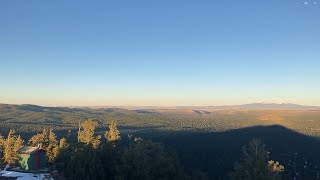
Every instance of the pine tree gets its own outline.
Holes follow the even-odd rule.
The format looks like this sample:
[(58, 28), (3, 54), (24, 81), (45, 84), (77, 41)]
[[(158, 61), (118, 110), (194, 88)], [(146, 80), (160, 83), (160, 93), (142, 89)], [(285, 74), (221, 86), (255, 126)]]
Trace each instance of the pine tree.
[(10, 130), (8, 136), (6, 140), (5, 153), (5, 162), (7, 162), (9, 164), (14, 164), (13, 156), (14, 154), (13, 147), (14, 149), (14, 135), (15, 131), (14, 130)]
[(42, 146), (43, 140), (43, 134), (41, 133), (42, 134), (37, 134), (33, 136), (29, 139), (28, 144), (31, 146)]
[(66, 139), (64, 137), (60, 139), (59, 144), (59, 149), (64, 149), (68, 147), (69, 146)]
[(52, 129), (53, 128), (50, 128), (49, 133), (49, 146), (50, 144), (56, 146), (58, 145), (57, 139), (55, 138), (57, 138), (55, 134)]
[(57, 153), (56, 147), (55, 147), (51, 145), (49, 145), (47, 149), (47, 153), (46, 154), (49, 162), (52, 163)]
[(19, 149), (21, 149), (23, 147), (24, 143), (23, 139), (22, 141), (20, 134), (18, 137), (15, 137), (14, 147), (13, 148), (13, 153), (14, 151), (13, 157), (15, 164), (17, 164), (19, 160), (19, 151), (18, 153)]
[(70, 152), (68, 152), (68, 148), (70, 147), (68, 143), (67, 142), (66, 138), (62, 137), (59, 141), (59, 145), (55, 150), (56, 155), (55, 162), (56, 166), (58, 163), (58, 166), (61, 165), (62, 162), (60, 161), (64, 161), (67, 159), (65, 159), (66, 157), (70, 158)]
[(117, 128), (117, 123), (116, 125), (115, 121), (112, 121), (110, 125), (109, 126), (109, 131), (106, 131), (105, 136), (106, 139), (110, 142), (115, 142), (121, 139), (119, 130)]
[(5, 152), (5, 143), (6, 145), (5, 140), (1, 134), (0, 136), (0, 168), (2, 168), (5, 164), (5, 158), (4, 160)]
[(49, 130), (46, 128), (44, 128), (42, 133), (42, 137), (41, 137), (42, 139), (40, 140), (42, 148), (47, 149), (49, 147), (50, 141), (49, 137), (50, 135), (50, 130)]
[(98, 148), (101, 143), (101, 135), (96, 136), (94, 139), (93, 137), (92, 144), (93, 148), (96, 149)]
[(40, 146), (42, 148), (46, 149), (49, 145), (49, 143), (50, 139), (49, 141), (50, 132), (47, 128), (43, 129), (42, 133), (39, 134), (39, 133), (31, 137), (28, 143), (29, 143), (30, 146), (35, 146), (33, 147)]
[[(278, 173), (281, 171), (276, 171), (270, 168), (273, 164), (269, 162), (269, 153), (266, 149), (265, 146), (260, 139), (253, 139), (247, 146), (243, 147), (243, 152), (244, 158), (240, 161), (235, 163), (234, 170), (231, 174), (231, 178), (233, 179), (242, 180), (274, 180), (281, 179), (281, 175)], [(279, 167), (279, 164), (275, 165)]]
[(47, 138), (49, 142), (48, 143), (48, 147), (44, 147), (47, 149), (47, 154), (49, 162), (52, 163), (57, 155), (58, 153), (58, 143), (56, 139), (56, 136), (52, 130), (51, 128), (49, 131), (49, 137)]
[(98, 123), (94, 121), (93, 122), (92, 118), (81, 123), (79, 127), (78, 136), (78, 142), (81, 142), (87, 144), (87, 145), (91, 143), (94, 138), (94, 134), (95, 130), (98, 126)]
[(49, 130), (44, 128), (41, 134), (37, 134), (30, 138), (29, 143), (32, 146), (39, 146), (44, 149), (47, 150), (47, 156), (50, 163), (52, 163), (57, 155), (58, 147), (58, 143), (56, 139), (56, 136), (52, 129), (50, 128)]
[(85, 121), (81, 123), (80, 123), (79, 127), (78, 136), (78, 142), (81, 142), (87, 145), (91, 144), (95, 149), (98, 148), (101, 142), (101, 136), (94, 136), (95, 131), (98, 126), (98, 124), (97, 122), (90, 119)]
[[(119, 173), (119, 179), (171, 179), (184, 179), (183, 174), (178, 161), (174, 153), (166, 151), (163, 145), (157, 143), (153, 143), (149, 141), (140, 140), (135, 142), (134, 142), (132, 147), (121, 153), (122, 161), (124, 161), (124, 166), (120, 168), (122, 173)], [(198, 176), (198, 179), (200, 179), (201, 176)]]
[(268, 162), (268, 166), (271, 171), (272, 172), (276, 173), (280, 173), (284, 171), (284, 166), (279, 163), (278, 161), (270, 160)]
[(15, 165), (18, 162), (19, 158), (18, 150), (23, 146), (23, 141), (20, 136), (16, 136), (14, 130), (10, 130), (8, 136), (6, 140), (5, 151), (4, 156), (5, 154), (5, 162), (6, 162), (11, 165)]

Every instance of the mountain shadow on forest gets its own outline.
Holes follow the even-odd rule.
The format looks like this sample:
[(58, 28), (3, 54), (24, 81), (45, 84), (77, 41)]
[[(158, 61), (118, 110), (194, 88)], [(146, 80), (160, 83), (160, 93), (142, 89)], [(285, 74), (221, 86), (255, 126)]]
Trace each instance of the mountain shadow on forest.
[[(207, 133), (197, 133), (187, 132), (183, 133), (173, 132), (166, 136), (160, 135), (147, 136), (155, 141), (161, 142), (175, 149), (180, 160), (186, 171), (201, 170), (208, 173), (209, 177), (222, 178), (226, 176), (232, 169), (234, 163), (242, 157), (241, 148), (254, 138), (260, 138), (267, 146), (267, 148), (270, 152), (271, 159), (279, 161), (285, 166), (296, 156), (298, 162), (304, 163), (306, 161), (316, 164), (320, 162), (320, 142), (313, 137), (306, 136), (299, 133), (278, 125), (272, 126), (258, 126), (233, 130), (225, 132)], [(157, 134), (169, 133), (167, 132), (158, 132)], [(141, 136), (145, 136), (142, 133)]]

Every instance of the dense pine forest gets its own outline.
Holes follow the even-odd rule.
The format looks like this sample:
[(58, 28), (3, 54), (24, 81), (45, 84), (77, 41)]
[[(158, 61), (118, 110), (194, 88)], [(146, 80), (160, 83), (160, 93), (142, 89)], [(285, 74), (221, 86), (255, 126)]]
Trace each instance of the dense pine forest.
[[(52, 129), (46, 129), (30, 138), (26, 144), (30, 146), (39, 146), (45, 150), (50, 167), (50, 171), (60, 172), (55, 174), (53, 178), (60, 179), (209, 179), (206, 173), (201, 171), (192, 171), (190, 175), (184, 172), (175, 153), (164, 148), (161, 144), (152, 142), (129, 134), (127, 143), (122, 143), (120, 133), (114, 121), (109, 125), (109, 131), (105, 131), (103, 139), (101, 135), (95, 135), (95, 131), (98, 126), (97, 122), (90, 119), (81, 123), (77, 135), (77, 142), (73, 141), (71, 136), (63, 137), (58, 140)], [(285, 168), (278, 161), (269, 160), (269, 153), (266, 149), (264, 144), (258, 139), (253, 139), (247, 146), (243, 147), (243, 152), (244, 158), (234, 164), (234, 170), (224, 178), (236, 179), (245, 179), (249, 177), (261, 179), (281, 179), (281, 174)], [(24, 142), (20, 135), (16, 135), (14, 130), (10, 130), (7, 138), (0, 136), (0, 164), (3, 168), (4, 164), (8, 164), (12, 167), (18, 166), (19, 157), (18, 150), (24, 146)], [(246, 175), (247, 171), (251, 174)]]
[[(257, 110), (253, 111), (227, 110), (210, 112), (194, 110), (178, 110), (174, 111), (162, 110), (131, 110), (111, 108), (107, 109), (63, 108), (43, 107), (31, 105), (0, 105), (1, 147), (1, 167), (6, 164), (17, 165), (17, 152), (23, 145), (34, 146), (41, 145), (42, 148), (46, 149), (50, 172), (59, 172), (54, 175), (56, 179), (212, 179), (313, 179), (319, 178), (319, 155), (320, 147), (318, 139), (319, 111), (267, 111)], [(297, 122), (304, 125), (298, 127)]]
[(171, 110), (163, 109), (155, 110), (151, 109), (147, 110), (131, 110), (116, 108), (103, 108), (99, 109), (81, 108), (53, 107), (46, 107), (31, 105), (14, 105), (0, 104), (0, 131), (9, 131), (13, 127), (19, 132), (26, 135), (31, 132), (38, 132), (45, 128), (51, 128), (58, 132), (56, 134), (65, 133), (69, 130), (77, 130), (80, 122), (91, 118), (97, 121), (99, 125), (99, 130), (107, 128), (108, 124), (112, 121), (117, 121), (121, 130), (133, 132), (155, 132), (159, 131), (166, 132), (224, 132), (236, 129), (258, 126), (279, 125), (298, 132), (302, 134), (316, 137), (320, 136), (320, 110), (236, 110), (206, 111), (202, 111), (190, 109)]

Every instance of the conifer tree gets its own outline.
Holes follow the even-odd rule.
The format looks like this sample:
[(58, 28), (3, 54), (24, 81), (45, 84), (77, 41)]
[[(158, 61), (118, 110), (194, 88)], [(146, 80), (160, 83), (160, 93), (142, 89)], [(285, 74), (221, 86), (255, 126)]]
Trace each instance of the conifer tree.
[(70, 153), (70, 152), (67, 151), (70, 146), (69, 145), (66, 139), (67, 138), (62, 137), (62, 139), (61, 137), (59, 141), (59, 145), (55, 150), (56, 155), (57, 153), (55, 160), (55, 164), (57, 165), (58, 163), (58, 165), (62, 163), (61, 161), (63, 160), (64, 161), (66, 160), (65, 157), (69, 157)]
[(268, 162), (268, 166), (271, 171), (272, 172), (276, 173), (280, 173), (284, 171), (284, 166), (279, 163), (278, 161), (270, 160)]
[(53, 162), (58, 153), (58, 143), (56, 139), (56, 136), (52, 130), (51, 128), (49, 131), (49, 137), (47, 138), (49, 142), (48, 143), (48, 147), (46, 147), (47, 151), (47, 154), (49, 162)]
[(276, 170), (275, 170), (270, 167), (274, 167), (273, 161), (269, 161), (269, 153), (266, 149), (265, 146), (260, 139), (253, 139), (247, 146), (243, 147), (243, 152), (244, 158), (240, 161), (235, 163), (234, 167), (234, 171), (230, 174), (232, 179), (243, 180), (276, 180), (281, 179), (280, 171), (283, 170), (284, 167), (282, 165), (280, 170), (278, 166), (280, 166), (279, 163), (275, 165)]
[(14, 164), (13, 155), (14, 157), (14, 150), (13, 152), (14, 146), (14, 135), (15, 131), (14, 130), (10, 130), (8, 136), (6, 140), (5, 151), (5, 162), (7, 162), (9, 164)]
[(94, 134), (95, 130), (98, 126), (98, 123), (94, 121), (91, 119), (85, 121), (81, 123), (80, 124), (78, 134), (78, 142), (82, 142), (88, 145), (89, 144), (91, 143), (94, 138)]
[(58, 148), (59, 147), (50, 145), (49, 145), (47, 150), (46, 148), (47, 152), (46, 154), (47, 156), (48, 160), (51, 164), (54, 160), (54, 159), (56, 156), (58, 152)]
[(96, 149), (98, 148), (101, 143), (101, 135), (97, 135), (99, 136), (94, 137), (91, 143), (92, 143), (93, 148)]
[(57, 139), (55, 138), (57, 138), (55, 134), (52, 129), (53, 128), (50, 128), (49, 133), (49, 145), (52, 145), (57, 146), (58, 144)]
[(98, 126), (98, 124), (97, 122), (92, 120), (93, 119), (90, 119), (85, 121), (81, 123), (80, 123), (79, 127), (78, 136), (78, 142), (81, 142), (87, 145), (91, 144), (95, 149), (100, 145), (101, 141), (101, 137), (100, 135), (95, 137), (94, 135), (95, 131)]
[(15, 165), (18, 162), (19, 158), (18, 150), (23, 146), (23, 141), (20, 136), (16, 136), (14, 130), (10, 130), (7, 138), (6, 141), (4, 157), (5, 161), (6, 162), (11, 165)]
[(64, 149), (68, 147), (69, 146), (67, 142), (66, 138), (62, 137), (64, 138), (60, 138), (59, 143), (59, 149)]
[(18, 152), (20, 148), (21, 150), (22, 146), (23, 148), (24, 142), (21, 137), (20, 135), (17, 137), (15, 137), (15, 140), (13, 149), (14, 155), (13, 157), (15, 164), (19, 161), (19, 152)]
[(40, 135), (39, 133), (33, 136), (29, 139), (28, 144), (31, 146), (44, 146), (42, 145), (43, 143), (43, 137), (44, 139), (42, 132)]
[(2, 168), (5, 164), (4, 158), (5, 154), (5, 143), (6, 145), (5, 140), (1, 134), (0, 136), (0, 168)]
[(35, 146), (33, 147), (40, 146), (42, 148), (46, 149), (49, 145), (49, 134), (50, 134), (49, 130), (45, 128), (46, 129), (43, 129), (42, 133), (39, 133), (31, 137), (28, 143), (29, 143), (30, 146)]
[(115, 121), (112, 121), (110, 125), (109, 126), (109, 131), (106, 131), (105, 136), (106, 139), (110, 142), (114, 142), (120, 140), (121, 136), (120, 138), (120, 133), (118, 129), (117, 130), (117, 125)]
[(184, 179), (183, 174), (178, 161), (173, 153), (165, 150), (164, 146), (158, 143), (153, 143), (150, 141), (141, 140), (141, 139), (133, 143), (133, 146), (122, 153), (121, 156), (125, 166), (121, 167), (122, 173), (119, 173), (119, 179), (171, 179)]
[(49, 147), (50, 141), (50, 130), (49, 130), (46, 128), (44, 128), (42, 134), (42, 141), (41, 139), (42, 144), (42, 148), (48, 149), (47, 148)]
[(52, 163), (54, 159), (57, 155), (58, 147), (58, 143), (56, 139), (56, 136), (52, 129), (51, 128), (49, 129), (43, 129), (43, 130), (41, 134), (37, 134), (30, 138), (29, 143), (32, 146), (39, 146), (44, 149), (47, 150), (47, 156), (50, 163)]

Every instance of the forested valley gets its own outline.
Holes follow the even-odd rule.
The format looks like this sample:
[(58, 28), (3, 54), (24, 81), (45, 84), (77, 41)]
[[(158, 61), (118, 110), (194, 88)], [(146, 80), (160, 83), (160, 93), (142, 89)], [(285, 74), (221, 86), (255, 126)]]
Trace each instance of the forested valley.
[[(200, 113), (183, 111), (170, 112), (148, 111), (137, 111), (122, 109), (53, 108), (28, 105), (0, 105), (1, 133), (0, 143), (1, 163), (2, 168), (5, 164), (17, 165), (17, 150), (24, 145), (33, 146), (39, 146), (46, 149), (50, 172), (56, 172), (54, 179), (294, 179), (317, 179), (319, 175), (319, 158), (320, 146), (317, 137), (317, 131), (312, 130), (310, 126), (311, 119), (315, 130), (318, 126), (319, 115), (317, 111), (289, 112), (282, 112), (268, 111), (278, 122), (258, 119), (266, 116), (264, 111), (245, 112), (239, 111)], [(299, 120), (305, 122), (305, 127), (294, 125)]]

